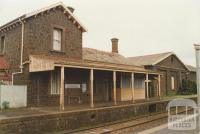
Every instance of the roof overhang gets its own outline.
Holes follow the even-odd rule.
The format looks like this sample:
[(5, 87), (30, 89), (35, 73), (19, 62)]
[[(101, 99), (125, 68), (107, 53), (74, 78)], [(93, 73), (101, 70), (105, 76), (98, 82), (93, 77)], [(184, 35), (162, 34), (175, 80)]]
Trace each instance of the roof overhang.
[(69, 19), (70, 18), (73, 22), (73, 24), (76, 24), (78, 28), (82, 30), (83, 32), (87, 32), (87, 30), (79, 20), (75, 15), (74, 17), (74, 14), (61, 2), (57, 2), (59, 3), (54, 4), (36, 11), (23, 15), (10, 22), (9, 22), (6, 24), (0, 27), (0, 32), (3, 32), (8, 30), (12, 28), (17, 26), (17, 25), (21, 24), (21, 21), (25, 21), (28, 18), (35, 16), (35, 17), (40, 14), (43, 14), (44, 12), (48, 12), (49, 10), (54, 9), (57, 7), (61, 7), (65, 10), (64, 11), (63, 13), (67, 15)]
[(184, 64), (174, 52), (172, 52), (162, 58), (153, 63), (151, 66), (155, 66), (156, 65), (165, 59), (172, 55), (174, 55), (183, 66), (187, 71), (189, 71), (188, 67)]
[(145, 73), (154, 74), (158, 74), (163, 75), (155, 71), (145, 69), (141, 67), (137, 67), (125, 65), (116, 64), (97, 62), (93, 61), (79, 60), (68, 59), (63, 57), (58, 58), (57, 56), (55, 59), (55, 56), (45, 56), (31, 55), (30, 58), (29, 72), (34, 72), (49, 71), (54, 70), (56, 66), (57, 67), (62, 66), (72, 68), (91, 69), (102, 70), (115, 71), (126, 72)]

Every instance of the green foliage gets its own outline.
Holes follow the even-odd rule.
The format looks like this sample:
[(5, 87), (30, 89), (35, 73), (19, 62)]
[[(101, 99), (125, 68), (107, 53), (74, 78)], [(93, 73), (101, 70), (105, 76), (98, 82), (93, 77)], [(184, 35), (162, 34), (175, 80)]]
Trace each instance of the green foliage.
[(1, 81), (0, 82), (0, 85), (4, 85), (6, 84)]
[(187, 95), (196, 94), (197, 92), (197, 86), (195, 82), (188, 80), (182, 80), (182, 87), (179, 88), (177, 94), (183, 95)]
[(5, 100), (2, 104), (2, 108), (5, 109), (9, 109), (10, 108), (9, 104), (10, 106), (10, 102), (6, 101)]

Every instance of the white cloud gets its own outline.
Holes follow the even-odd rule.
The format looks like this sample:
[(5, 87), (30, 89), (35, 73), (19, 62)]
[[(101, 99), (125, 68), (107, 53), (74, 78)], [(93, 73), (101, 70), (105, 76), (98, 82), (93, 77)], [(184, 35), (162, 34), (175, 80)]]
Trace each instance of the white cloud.
[[(110, 51), (111, 47), (110, 38), (115, 37), (120, 38), (120, 53), (126, 56), (131, 56), (170, 51), (174, 51), (182, 60), (188, 64), (194, 64), (194, 54), (193, 43), (197, 43), (200, 42), (200, 0), (116, 0), (65, 0), (64, 3), (74, 7), (76, 15), (88, 29), (88, 33), (85, 33), (83, 42), (85, 47), (90, 47)], [(0, 25), (25, 13), (30, 12), (53, 3), (58, 2), (58, 0), (20, 0), (1, 0), (0, 3)]]

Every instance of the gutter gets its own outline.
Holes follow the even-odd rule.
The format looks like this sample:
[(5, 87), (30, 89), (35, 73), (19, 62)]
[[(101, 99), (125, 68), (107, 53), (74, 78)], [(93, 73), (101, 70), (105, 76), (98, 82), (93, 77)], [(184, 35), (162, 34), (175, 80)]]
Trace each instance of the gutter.
[(24, 22), (20, 19), (18, 20), (21, 22), (22, 26), (21, 39), (21, 52), (20, 63), (20, 67), (19, 65), (20, 70), (21, 71), (12, 73), (12, 84), (13, 86), (14, 75), (23, 73), (23, 64), (24, 66), (23, 61), (23, 55), (24, 41)]

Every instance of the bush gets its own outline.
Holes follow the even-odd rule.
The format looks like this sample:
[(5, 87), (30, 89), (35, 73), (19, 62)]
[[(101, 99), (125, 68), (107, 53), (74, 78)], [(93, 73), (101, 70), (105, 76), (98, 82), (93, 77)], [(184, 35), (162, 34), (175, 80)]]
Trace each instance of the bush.
[(9, 109), (10, 105), (9, 107), (10, 103), (8, 101), (4, 101), (2, 104), (2, 108), (5, 109)]
[(182, 80), (182, 87), (179, 88), (177, 94), (186, 95), (196, 94), (197, 92), (197, 86), (195, 82), (188, 80)]
[(6, 84), (1, 81), (0, 82), (0, 85), (4, 85)]

